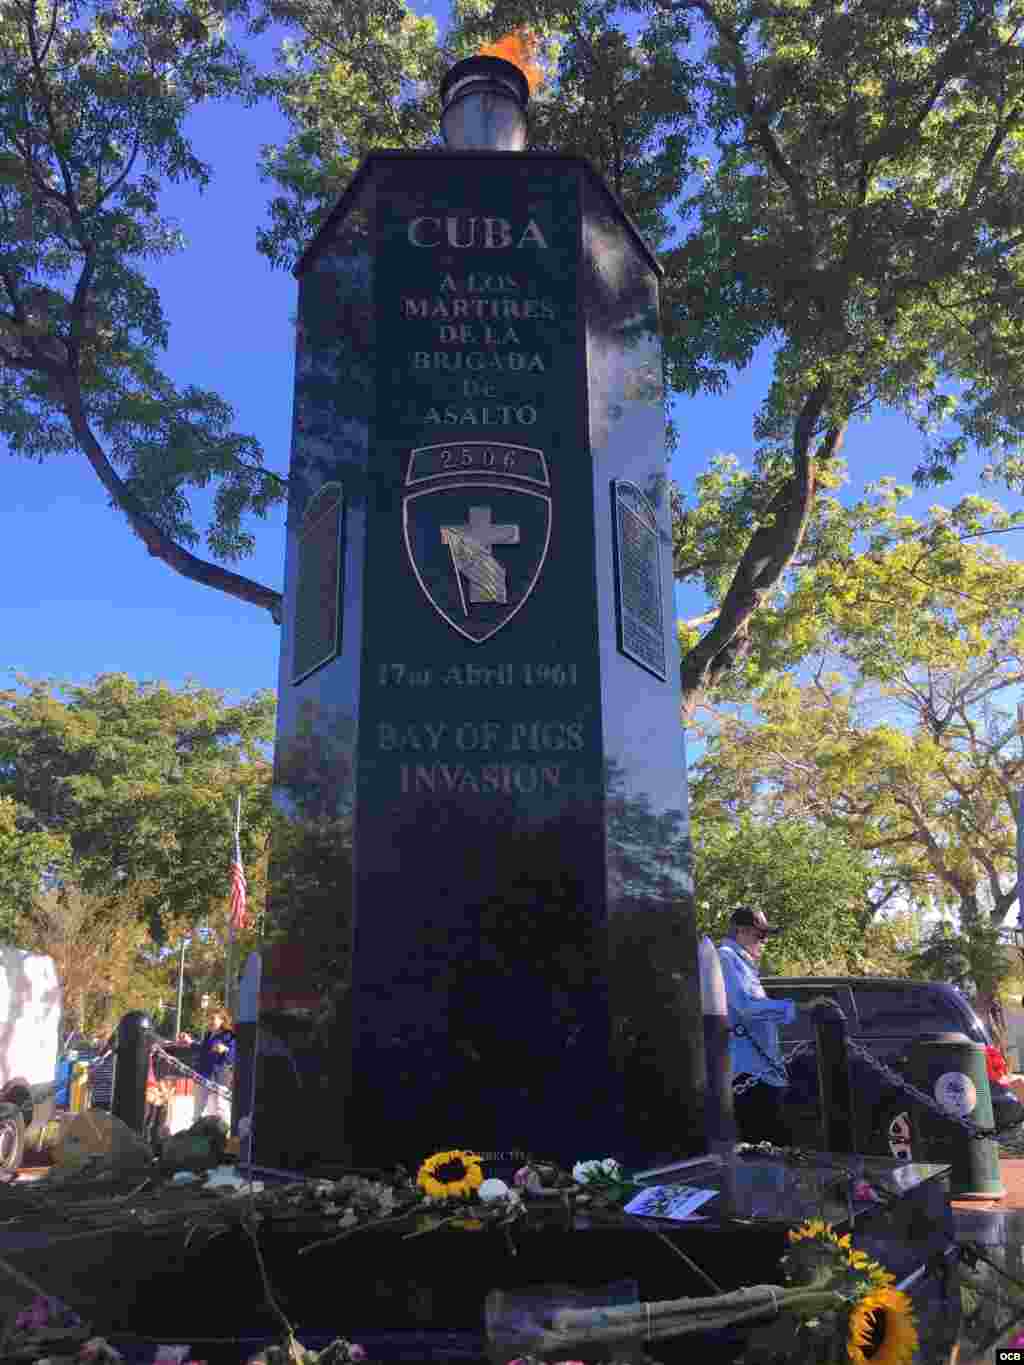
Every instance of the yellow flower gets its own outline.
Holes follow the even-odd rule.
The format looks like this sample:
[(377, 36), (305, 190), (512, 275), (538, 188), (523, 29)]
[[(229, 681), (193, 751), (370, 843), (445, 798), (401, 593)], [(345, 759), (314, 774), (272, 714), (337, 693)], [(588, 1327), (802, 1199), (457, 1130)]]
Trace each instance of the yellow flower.
[[(918, 1348), (919, 1340), (909, 1298), (906, 1294), (888, 1287), (880, 1287), (869, 1293), (855, 1305), (850, 1314), (847, 1347), (847, 1354), (853, 1365), (910, 1365)], [(872, 1348), (869, 1356), (865, 1348)]]
[(794, 1230), (790, 1230), (787, 1235), (790, 1242), (795, 1242), (805, 1238), (813, 1238), (823, 1234), (827, 1236), (831, 1233), (831, 1225), (820, 1219), (811, 1219)]
[(850, 1233), (840, 1237), (833, 1231), (832, 1225), (821, 1219), (811, 1219), (802, 1224), (798, 1229), (789, 1231), (788, 1238), (791, 1243), (818, 1238), (824, 1242), (845, 1251), (849, 1251), (851, 1246), (851, 1238)]
[(873, 1285), (877, 1287), (886, 1287), (895, 1284), (895, 1277), (887, 1271), (877, 1262), (869, 1258), (865, 1252), (858, 1250), (849, 1250), (847, 1258), (847, 1264), (851, 1269), (859, 1271), (866, 1271)]
[(483, 1176), (479, 1155), (457, 1150), (436, 1154), (425, 1161), (418, 1170), (417, 1183), (427, 1195), (437, 1198), (469, 1195), (482, 1184)]
[(473, 1218), (461, 1219), (453, 1220), (450, 1225), (454, 1227), (466, 1230), (481, 1230), (484, 1225), (481, 1220)]

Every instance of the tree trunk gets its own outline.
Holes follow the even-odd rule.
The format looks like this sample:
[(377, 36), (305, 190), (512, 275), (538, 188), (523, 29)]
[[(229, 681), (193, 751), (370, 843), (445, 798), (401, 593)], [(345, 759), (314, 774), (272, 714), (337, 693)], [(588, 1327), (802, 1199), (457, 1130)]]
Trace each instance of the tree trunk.
[(773, 500), (747, 546), (724, 597), (715, 622), (681, 662), (682, 706), (684, 722), (689, 720), (699, 702), (736, 663), (745, 649), (749, 620), (778, 583), (801, 546), (813, 509), (816, 489), (815, 460), (825, 464), (839, 453), (845, 433), (845, 422), (829, 428), (815, 456), (811, 450), (815, 427), (826, 407), (830, 393), (829, 381), (823, 380), (807, 398), (794, 427), (793, 474)]
[(988, 1031), (992, 1042), (1006, 1057), (1009, 1040), (1009, 1035), (1002, 1006), (995, 992), (983, 991), (979, 988), (976, 1003), (977, 1010)]
[(89, 425), (76, 379), (65, 377), (63, 382), (64, 410), (77, 442), (98, 477), (115, 504), (125, 515), (133, 532), (143, 542), (149, 554), (161, 560), (182, 576), (268, 611), (275, 624), (282, 624), (283, 594), (239, 574), (199, 558), (180, 546), (157, 525), (111, 465)]

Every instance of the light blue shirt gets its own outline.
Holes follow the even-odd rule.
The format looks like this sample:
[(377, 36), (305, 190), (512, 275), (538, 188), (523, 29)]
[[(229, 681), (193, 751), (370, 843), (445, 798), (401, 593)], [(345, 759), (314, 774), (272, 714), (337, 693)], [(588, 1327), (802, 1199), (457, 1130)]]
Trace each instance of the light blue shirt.
[(753, 959), (734, 939), (726, 937), (718, 949), (728, 1002), (730, 1029), (740, 1023), (746, 1028), (764, 1052), (779, 1065), (779, 1072), (770, 1067), (748, 1038), (731, 1033), (729, 1046), (733, 1077), (745, 1073), (756, 1076), (762, 1081), (781, 1088), (787, 1084), (782, 1068), (779, 1025), (791, 1023), (797, 1015), (797, 1004), (791, 999), (770, 999), (766, 994)]

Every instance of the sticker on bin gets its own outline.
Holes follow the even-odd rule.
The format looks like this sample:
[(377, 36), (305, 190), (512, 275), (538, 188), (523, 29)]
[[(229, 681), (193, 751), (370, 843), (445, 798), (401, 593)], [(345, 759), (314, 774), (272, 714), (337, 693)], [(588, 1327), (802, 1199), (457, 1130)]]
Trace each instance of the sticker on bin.
[(943, 1073), (935, 1082), (933, 1089), (937, 1103), (949, 1113), (957, 1117), (966, 1117), (973, 1111), (977, 1103), (977, 1090), (972, 1080), (967, 1075), (957, 1072)]

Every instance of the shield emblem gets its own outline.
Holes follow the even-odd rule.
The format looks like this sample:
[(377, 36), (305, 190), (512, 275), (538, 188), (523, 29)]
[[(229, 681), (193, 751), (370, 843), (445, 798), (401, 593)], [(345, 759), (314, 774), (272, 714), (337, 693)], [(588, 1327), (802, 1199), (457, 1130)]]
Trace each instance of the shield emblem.
[(549, 550), (552, 504), (543, 452), (498, 442), (467, 442), (419, 449), (412, 452), (403, 500), (404, 541), (412, 570), (429, 603), (451, 627), (471, 643), (483, 643), (506, 625), (527, 602), (539, 579)]

